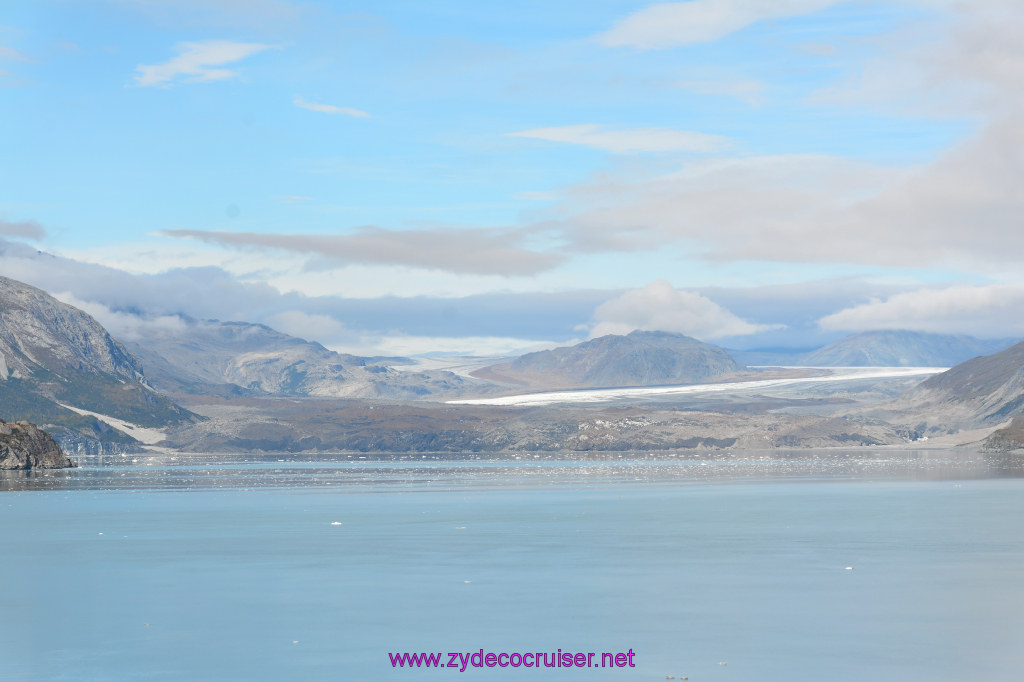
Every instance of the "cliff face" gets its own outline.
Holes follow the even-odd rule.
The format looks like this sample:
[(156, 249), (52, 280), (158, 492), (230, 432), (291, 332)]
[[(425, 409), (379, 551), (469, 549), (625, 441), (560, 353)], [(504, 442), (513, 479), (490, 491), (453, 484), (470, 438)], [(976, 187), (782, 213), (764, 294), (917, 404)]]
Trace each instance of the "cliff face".
[(22, 421), (10, 423), (0, 420), (0, 469), (10, 470), (17, 469), (47, 468), (49, 469), (74, 467), (75, 463), (65, 456), (52, 437), (27, 421)]

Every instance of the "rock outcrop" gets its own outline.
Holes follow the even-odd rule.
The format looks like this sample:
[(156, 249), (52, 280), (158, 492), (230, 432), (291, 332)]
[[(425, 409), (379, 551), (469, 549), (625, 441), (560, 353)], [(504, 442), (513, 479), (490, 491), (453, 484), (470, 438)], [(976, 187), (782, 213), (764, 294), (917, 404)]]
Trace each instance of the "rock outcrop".
[(23, 470), (36, 468), (53, 469), (75, 467), (74, 462), (65, 456), (61, 449), (50, 435), (27, 421), (9, 422), (0, 420), (0, 470)]

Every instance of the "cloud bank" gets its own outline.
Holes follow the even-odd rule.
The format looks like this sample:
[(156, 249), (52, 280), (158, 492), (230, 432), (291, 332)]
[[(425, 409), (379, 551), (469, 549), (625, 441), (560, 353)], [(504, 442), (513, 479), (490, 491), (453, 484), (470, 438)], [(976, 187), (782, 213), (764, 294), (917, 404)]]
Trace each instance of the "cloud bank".
[(825, 330), (862, 331), (881, 329), (903, 329), (939, 333), (968, 334), (980, 337), (1024, 336), (1024, 284), (1007, 285), (963, 285), (935, 289), (931, 288), (896, 294), (884, 299), (877, 299), (822, 317), (818, 324)]
[(518, 230), (497, 230), (440, 228), (432, 230), (389, 230), (367, 225), (349, 234), (326, 235), (209, 231), (180, 229), (160, 232), (162, 236), (196, 239), (233, 248), (275, 249), (314, 256), (338, 264), (366, 263), (400, 265), (465, 273), (511, 276), (531, 275), (554, 267), (564, 259), (560, 255), (530, 250), (516, 245), (527, 236)]

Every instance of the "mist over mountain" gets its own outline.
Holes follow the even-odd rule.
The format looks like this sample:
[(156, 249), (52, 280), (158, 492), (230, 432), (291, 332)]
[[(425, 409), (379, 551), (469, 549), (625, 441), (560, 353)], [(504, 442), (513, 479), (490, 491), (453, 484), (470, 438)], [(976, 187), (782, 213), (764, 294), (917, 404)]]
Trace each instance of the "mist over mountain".
[(408, 363), (402, 358), (370, 358), (335, 352), (319, 344), (282, 333), (264, 325), (178, 317), (175, 322), (143, 327), (125, 345), (144, 362), (148, 377), (155, 387), (172, 394), (211, 395), (275, 395), (305, 397), (418, 399), (434, 396), (458, 396), (480, 383), (446, 371), (417, 372), (394, 370), (390, 365)]
[(643, 386), (704, 382), (743, 369), (727, 352), (720, 348), (677, 333), (653, 331), (635, 331), (627, 335), (607, 335), (574, 345), (526, 354), (510, 362), (498, 364), (474, 372), (473, 376), (499, 382), (535, 388), (565, 388)]
[(39, 289), (5, 277), (0, 277), (0, 418), (11, 420), (29, 419), (49, 431), (65, 450), (72, 452), (114, 451), (133, 448), (136, 444), (133, 439), (90, 416), (77, 413), (66, 406), (110, 416), (144, 426), (160, 427), (192, 420), (197, 416), (180, 407), (148, 385), (138, 361), (93, 318), (82, 311), (61, 302)]

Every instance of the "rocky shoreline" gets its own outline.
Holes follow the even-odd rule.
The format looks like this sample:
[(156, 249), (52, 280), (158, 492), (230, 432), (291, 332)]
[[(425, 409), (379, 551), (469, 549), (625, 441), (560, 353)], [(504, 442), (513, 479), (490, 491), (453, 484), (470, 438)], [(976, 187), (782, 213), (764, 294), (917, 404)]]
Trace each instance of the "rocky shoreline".
[(51, 436), (34, 425), (26, 421), (8, 422), (0, 419), (0, 470), (24, 470), (36, 468), (50, 469), (69, 468), (76, 467), (75, 463), (66, 456)]

